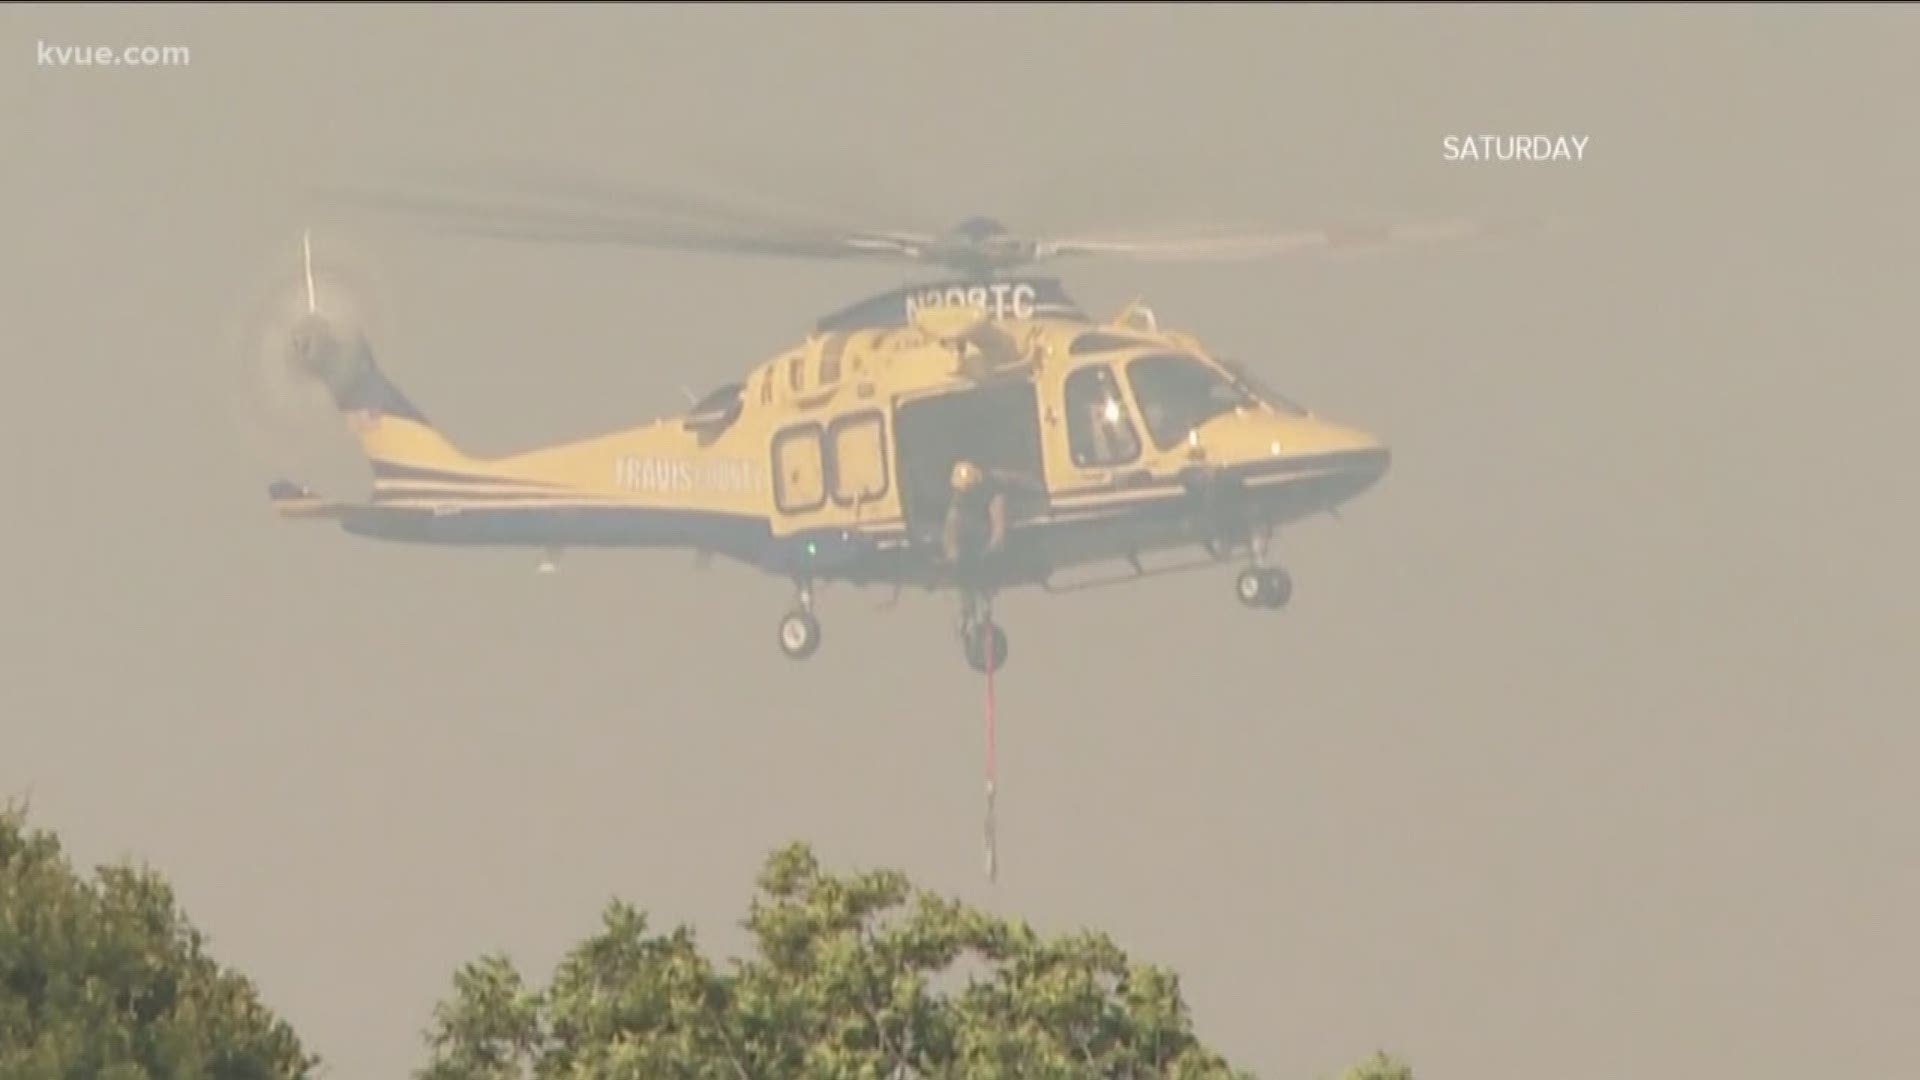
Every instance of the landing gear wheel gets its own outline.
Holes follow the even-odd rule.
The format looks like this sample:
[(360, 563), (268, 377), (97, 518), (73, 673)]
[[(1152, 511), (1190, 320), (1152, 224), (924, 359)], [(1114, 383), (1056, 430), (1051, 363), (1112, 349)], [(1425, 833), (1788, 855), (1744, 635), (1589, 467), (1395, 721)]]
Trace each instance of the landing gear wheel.
[(1250, 568), (1240, 572), (1236, 581), (1236, 594), (1239, 601), (1248, 608), (1261, 606), (1265, 591), (1263, 576), (1258, 569)]
[(1255, 567), (1242, 571), (1236, 582), (1236, 596), (1243, 605), (1252, 608), (1277, 609), (1284, 606), (1290, 599), (1292, 591), (1291, 577), (1283, 569)]
[(821, 639), (821, 630), (817, 619), (810, 613), (803, 611), (794, 611), (785, 616), (779, 625), (779, 644), (786, 656), (794, 660), (808, 659), (818, 649)]
[(1264, 594), (1263, 598), (1264, 606), (1270, 609), (1278, 609), (1283, 607), (1289, 602), (1293, 589), (1293, 585), (1290, 575), (1284, 570), (1276, 567), (1264, 569), (1262, 573)]
[(976, 672), (986, 673), (989, 669), (989, 660), (991, 660), (991, 670), (997, 672), (1004, 668), (1008, 652), (1007, 638), (1003, 630), (994, 623), (982, 621), (970, 625), (963, 633), (963, 644), (967, 661)]

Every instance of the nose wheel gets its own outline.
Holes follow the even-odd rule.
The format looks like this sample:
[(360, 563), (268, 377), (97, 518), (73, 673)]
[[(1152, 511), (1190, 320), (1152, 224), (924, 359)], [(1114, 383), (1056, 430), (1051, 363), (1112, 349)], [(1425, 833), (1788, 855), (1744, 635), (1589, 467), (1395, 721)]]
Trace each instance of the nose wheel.
[(1271, 535), (1271, 528), (1260, 528), (1247, 538), (1251, 564), (1239, 574), (1236, 580), (1236, 597), (1243, 606), (1254, 609), (1278, 609), (1287, 605), (1292, 593), (1292, 580), (1285, 570), (1268, 563)]
[(812, 611), (812, 593), (810, 588), (804, 585), (799, 588), (795, 609), (784, 616), (779, 625), (778, 641), (782, 651), (789, 659), (804, 660), (812, 656), (818, 649), (821, 641), (821, 626)]
[(1236, 583), (1236, 596), (1244, 606), (1257, 609), (1279, 609), (1289, 601), (1292, 591), (1291, 577), (1282, 569), (1275, 567), (1250, 567), (1239, 574)]

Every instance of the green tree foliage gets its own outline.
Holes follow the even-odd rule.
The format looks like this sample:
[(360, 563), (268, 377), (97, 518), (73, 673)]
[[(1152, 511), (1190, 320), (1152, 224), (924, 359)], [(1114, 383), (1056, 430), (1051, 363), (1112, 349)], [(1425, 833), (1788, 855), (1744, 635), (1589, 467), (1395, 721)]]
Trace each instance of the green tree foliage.
[(280, 1080), (312, 1076), (319, 1060), (306, 1054), (290, 1028), (270, 1014), (246, 979), (221, 967), (204, 952), (204, 940), (178, 909), (168, 884), (154, 872), (121, 866), (101, 868), (90, 882), (75, 874), (53, 835), (28, 829), (24, 810), (0, 809), (0, 1077), (129, 1080), (196, 1077), (211, 1080)]
[[(756, 946), (752, 958), (720, 967), (703, 955), (689, 929), (655, 934), (642, 913), (619, 901), (607, 907), (599, 931), (564, 956), (547, 988), (530, 987), (506, 957), (487, 956), (462, 968), (427, 1033), (432, 1058), (417, 1079), (761, 1080), (772, 1077), (835, 1080), (1119, 1078), (1234, 1080), (1244, 1076), (1197, 1039), (1175, 975), (1131, 960), (1103, 934), (1083, 933), (1052, 937), (916, 889), (898, 872), (874, 871), (845, 876), (825, 874), (805, 845), (775, 851), (763, 869), (745, 924)], [(1383, 1057), (1349, 1074), (1351, 1080), (1411, 1080)]]
[[(653, 933), (644, 914), (624, 903), (609, 904), (598, 932), (568, 953), (546, 988), (530, 987), (505, 957), (485, 956), (457, 972), (451, 997), (435, 1009), (430, 1059), (418, 1080), (602, 1080), (816, 1078), (835, 1080), (1071, 1078), (1237, 1080), (1245, 1076), (1197, 1040), (1175, 975), (1131, 960), (1106, 936), (1088, 932), (1051, 937), (911, 887), (897, 871), (826, 875), (805, 845), (775, 852), (763, 869), (746, 923), (757, 946), (753, 958), (721, 968), (702, 954), (690, 930)], [(0, 1078), (307, 1080), (320, 1064), (260, 1002), (250, 982), (213, 961), (162, 877), (145, 869), (102, 867), (90, 882), (74, 874), (54, 836), (26, 828), (24, 813), (0, 810)], [(1344, 1072), (1341, 1080), (1413, 1080), (1407, 1066), (1380, 1053)]]
[(1348, 1069), (1342, 1076), (1342, 1080), (1413, 1080), (1412, 1068), (1383, 1052), (1377, 1052), (1368, 1058)]

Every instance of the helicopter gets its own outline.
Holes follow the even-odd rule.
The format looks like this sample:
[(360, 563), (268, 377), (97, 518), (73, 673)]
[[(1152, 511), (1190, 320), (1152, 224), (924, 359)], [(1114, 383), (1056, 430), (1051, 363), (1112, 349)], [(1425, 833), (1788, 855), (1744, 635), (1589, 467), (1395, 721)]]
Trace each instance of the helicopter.
[[(499, 456), (474, 457), (437, 426), (391, 380), (360, 329), (328, 316), (314, 293), (310, 236), (304, 240), (307, 309), (287, 334), (289, 367), (323, 386), (372, 470), (372, 493), (362, 501), (336, 501), (288, 478), (269, 484), (269, 503), (284, 518), (328, 522), (361, 539), (458, 547), (517, 547), (540, 552), (545, 572), (570, 548), (678, 550), (732, 560), (791, 582), (794, 601), (778, 622), (776, 644), (793, 661), (814, 657), (824, 640), (814, 598), (830, 584), (953, 592), (959, 599), (958, 637), (968, 665), (988, 673), (1007, 664), (1009, 640), (992, 613), (997, 595), (1027, 586), (1063, 592), (1236, 563), (1235, 598), (1248, 609), (1281, 610), (1293, 595), (1290, 574), (1270, 558), (1277, 529), (1338, 508), (1375, 486), (1388, 471), (1392, 452), (1378, 436), (1304, 408), (1189, 332), (1163, 325), (1140, 300), (1103, 319), (1084, 312), (1057, 277), (1031, 272), (1035, 264), (1080, 256), (1179, 261), (1238, 259), (1472, 234), (1485, 227), (1456, 221), (1354, 234), (1332, 230), (1194, 235), (1154, 241), (1026, 237), (983, 215), (935, 233), (778, 227), (733, 216), (701, 225), (651, 223), (614, 213), (475, 206), (378, 194), (360, 203), (422, 215), (457, 232), (526, 241), (593, 242), (774, 257), (876, 260), (935, 267), (944, 275), (905, 284), (821, 317), (802, 337), (672, 414), (620, 429)], [(947, 540), (956, 480), (971, 475), (1017, 478), (1002, 490), (1000, 536), (985, 557), (956, 559)], [(1106, 565), (1115, 572), (1076, 583), (1062, 578)]]

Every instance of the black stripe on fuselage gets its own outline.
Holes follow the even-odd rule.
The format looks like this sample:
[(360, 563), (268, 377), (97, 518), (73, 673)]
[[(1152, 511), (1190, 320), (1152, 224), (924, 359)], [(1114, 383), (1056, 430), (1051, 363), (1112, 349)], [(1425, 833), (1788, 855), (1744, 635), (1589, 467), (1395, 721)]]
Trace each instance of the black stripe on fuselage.
[(511, 478), (495, 474), (473, 473), (400, 464), (376, 459), (371, 465), (375, 481), (413, 481), (449, 484), (497, 484), (560, 489), (566, 486), (555, 481)]
[[(710, 551), (773, 570), (785, 568), (804, 537), (775, 537), (767, 517), (726, 512), (617, 505), (553, 505), (554, 495), (465, 493), (438, 506), (402, 507), (387, 503), (347, 512), (341, 525), (347, 532), (376, 539), (462, 546), (683, 547)], [(1078, 548), (1087, 529), (1120, 530), (1092, 543), (1089, 550), (1124, 552), (1135, 539), (1168, 535), (1169, 523), (1184, 516), (1193, 507), (1192, 494), (1177, 482), (1161, 482), (1146, 488), (1111, 490), (1111, 497), (1058, 507), (1035, 518), (1013, 523), (1011, 533), (1040, 536), (1065, 527), (1056, 538)], [(1239, 471), (1249, 481), (1247, 494), (1285, 517), (1296, 516), (1366, 487), (1385, 465), (1383, 452), (1363, 451), (1259, 464)], [(869, 547), (867, 555), (818, 576), (882, 581), (925, 572), (923, 555), (897, 546), (908, 534), (896, 521), (876, 529), (877, 522), (850, 531)], [(477, 506), (486, 500), (519, 501), (518, 506)], [(1299, 501), (1292, 512), (1283, 509), (1293, 498)]]
[(470, 486), (458, 487), (432, 487), (376, 488), (370, 498), (374, 504), (386, 504), (414, 501), (465, 505), (489, 502), (566, 502), (602, 504), (609, 501), (594, 495), (556, 490), (525, 491), (512, 489), (513, 485), (500, 485), (506, 490), (492, 490)]
[[(1332, 452), (1310, 456), (1281, 457), (1218, 467), (1217, 474), (1221, 477), (1246, 481), (1265, 481), (1295, 475), (1335, 472), (1376, 473), (1384, 468), (1389, 459), (1386, 450), (1368, 449)], [(1185, 489), (1185, 485), (1179, 477), (1147, 479), (1138, 479), (1124, 474), (1100, 483), (1075, 486), (1054, 492), (1052, 498), (1059, 500), (1105, 495), (1121, 498), (1137, 498)], [(1195, 469), (1204, 473), (1208, 468), (1202, 464)]]
[(427, 509), (380, 507), (349, 514), (342, 523), (347, 532), (376, 539), (457, 545), (590, 546), (686, 546), (753, 555), (771, 539), (771, 530), (765, 518), (712, 512), (621, 506), (571, 506), (563, 507), (479, 507), (438, 512)]
[[(1387, 450), (1337, 450), (1331, 454), (1316, 454), (1309, 457), (1276, 457), (1217, 467), (1217, 473), (1226, 479), (1264, 480), (1302, 473), (1326, 473), (1331, 470), (1376, 473), (1385, 467), (1389, 456)], [(1162, 479), (1142, 480), (1133, 479), (1122, 469), (1115, 479), (1054, 491), (1054, 499), (1101, 494), (1139, 494), (1183, 486), (1180, 479)], [(1196, 465), (1196, 471), (1208, 471), (1207, 465)]]

